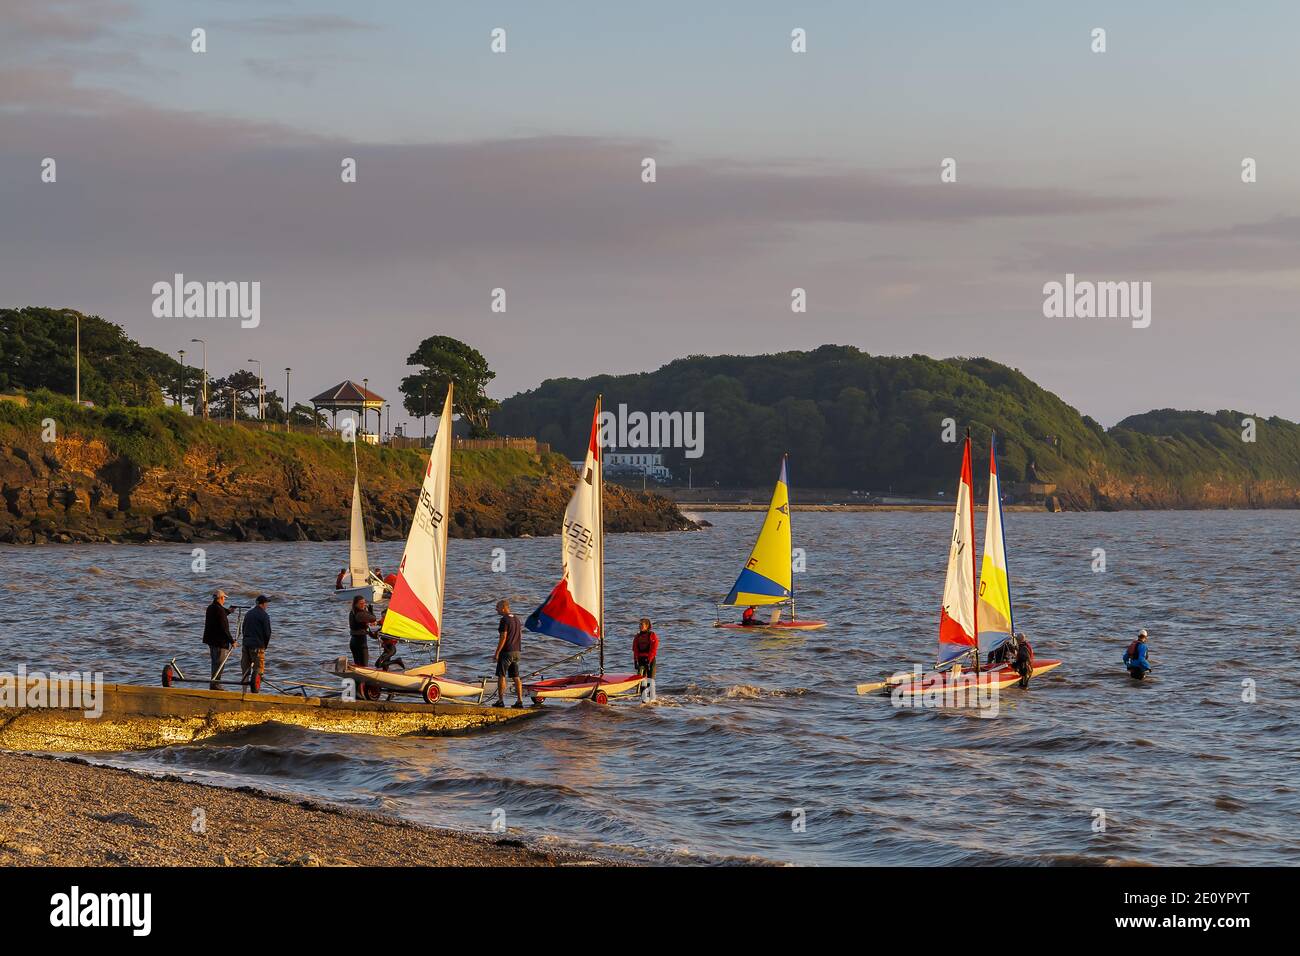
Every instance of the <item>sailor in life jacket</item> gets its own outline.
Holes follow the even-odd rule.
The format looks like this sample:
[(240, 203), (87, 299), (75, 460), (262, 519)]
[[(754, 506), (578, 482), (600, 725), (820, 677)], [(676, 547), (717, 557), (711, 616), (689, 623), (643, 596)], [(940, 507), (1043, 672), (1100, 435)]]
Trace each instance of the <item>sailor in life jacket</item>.
[(1147, 643), (1148, 635), (1146, 629), (1141, 629), (1139, 633), (1137, 639), (1128, 646), (1123, 657), (1123, 662), (1132, 677), (1137, 680), (1141, 680), (1151, 669), (1147, 654)]
[(751, 605), (742, 613), (742, 625), (747, 626), (755, 626), (761, 623), (756, 616), (756, 607)]
[(348, 569), (345, 568), (341, 570), (336, 578), (336, 584), (335, 586), (336, 590), (341, 590), (344, 586), (344, 580), (348, 575)]
[(644, 700), (654, 700), (656, 695), (655, 690), (655, 677), (657, 669), (657, 654), (659, 643), (657, 636), (652, 629), (652, 623), (649, 618), (642, 618), (639, 625), (640, 629), (633, 641), (632, 648), (636, 673), (648, 679), (644, 695)]

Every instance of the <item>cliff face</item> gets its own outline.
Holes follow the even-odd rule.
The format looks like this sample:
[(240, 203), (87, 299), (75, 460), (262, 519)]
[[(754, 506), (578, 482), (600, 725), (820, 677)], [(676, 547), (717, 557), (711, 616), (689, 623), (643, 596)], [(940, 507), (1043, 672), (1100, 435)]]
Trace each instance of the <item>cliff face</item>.
[[(241, 540), (336, 540), (348, 535), (352, 480), (350, 455), (319, 456), (307, 442), (286, 443), (280, 454), (244, 457), (216, 444), (190, 443), (173, 463), (140, 467), (131, 457), (116, 454), (102, 438), (71, 435), (49, 444), (23, 438), (0, 440), (0, 543)], [(453, 460), (452, 537), (508, 537), (557, 533), (575, 475), (563, 459), (503, 451), (456, 453)], [(367, 529), (372, 538), (399, 540), (405, 537), (423, 469), (425, 452), (375, 452), (368, 448), (362, 454), (362, 479)], [(685, 530), (694, 526), (667, 499), (607, 487), (607, 528), (611, 531)], [(367, 458), (383, 455), (382, 465), (367, 469)], [(251, 436), (252, 441), (271, 442), (274, 436)]]
[(1293, 482), (1277, 479), (1241, 479), (1220, 475), (1193, 475), (1179, 481), (1161, 477), (1116, 475), (1100, 468), (1086, 480), (1068, 480), (1057, 487), (1056, 496), (1066, 510), (1118, 510), (1300, 508), (1300, 488)]

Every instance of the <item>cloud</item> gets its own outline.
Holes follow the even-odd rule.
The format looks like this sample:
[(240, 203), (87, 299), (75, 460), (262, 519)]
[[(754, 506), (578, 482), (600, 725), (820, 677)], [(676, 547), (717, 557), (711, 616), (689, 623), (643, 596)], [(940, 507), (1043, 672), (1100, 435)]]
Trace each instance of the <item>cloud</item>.
[(1300, 216), (1277, 216), (1266, 220), (1232, 224), (1210, 229), (1159, 232), (1136, 240), (1095, 242), (1089, 244), (1039, 243), (1028, 258), (1008, 263), (1009, 268), (1025, 271), (1074, 272), (1104, 272), (1114, 275), (1149, 275), (1155, 273), (1230, 273), (1263, 274), (1300, 270)]
[(267, 36), (306, 36), (370, 30), (375, 29), (375, 25), (346, 17), (331, 15), (261, 17), (238, 19), (224, 19), (213, 22), (218, 26), (233, 32)]

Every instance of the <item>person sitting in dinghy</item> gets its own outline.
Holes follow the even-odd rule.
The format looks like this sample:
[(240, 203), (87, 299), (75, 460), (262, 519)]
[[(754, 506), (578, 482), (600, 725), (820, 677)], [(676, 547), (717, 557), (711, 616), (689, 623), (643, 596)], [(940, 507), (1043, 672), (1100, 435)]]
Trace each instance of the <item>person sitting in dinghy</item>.
[(348, 568), (341, 569), (336, 579), (335, 589), (340, 590), (344, 589), (344, 581), (348, 576)]
[(741, 622), (743, 626), (758, 626), (762, 623), (756, 614), (756, 607), (751, 605), (743, 612)]
[(1010, 664), (1015, 661), (1018, 648), (1017, 635), (1010, 635), (1004, 642), (988, 653), (985, 663), (989, 666), (994, 666), (1000, 664)]
[(1124, 653), (1123, 662), (1131, 677), (1136, 680), (1142, 680), (1151, 669), (1147, 654), (1147, 643), (1148, 635), (1146, 629), (1141, 629), (1139, 633), (1137, 639), (1130, 644)]

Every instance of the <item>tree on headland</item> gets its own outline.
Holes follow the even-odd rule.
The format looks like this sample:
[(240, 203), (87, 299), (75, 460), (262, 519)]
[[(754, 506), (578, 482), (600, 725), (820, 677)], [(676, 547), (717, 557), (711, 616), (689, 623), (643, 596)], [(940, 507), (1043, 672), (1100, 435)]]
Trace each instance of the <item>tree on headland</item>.
[[(232, 414), (231, 404), (232, 392), (234, 396), (236, 418), (255, 419), (258, 411), (259, 379), (256, 372), (241, 368), (222, 378), (210, 379), (209, 390), (212, 418), (229, 419)], [(266, 414), (267, 421), (283, 421), (283, 406), (277, 393), (268, 387), (265, 392)]]
[[(656, 448), (679, 479), (731, 487), (761, 488), (770, 484), (783, 452), (790, 453), (789, 474), (796, 488), (860, 489), (874, 492), (953, 493), (959, 435), (972, 426), (979, 455), (987, 456), (989, 431), (997, 430), (1000, 477), (1006, 485), (1035, 479), (1078, 490), (1078, 499), (1107, 505), (1106, 492), (1093, 490), (1110, 480), (1142, 479), (1132, 487), (1157, 488), (1152, 500), (1194, 503), (1204, 500), (1206, 487), (1300, 487), (1300, 426), (1277, 418), (1260, 419), (1258, 441), (1242, 441), (1243, 413), (1159, 410), (1128, 418), (1107, 430), (1019, 372), (987, 358), (936, 359), (925, 356), (872, 356), (851, 347), (826, 345), (811, 351), (758, 355), (691, 356), (649, 372), (547, 380), (534, 389), (503, 400), (491, 423), (501, 433), (536, 435), (572, 459), (582, 454), (589, 436), (591, 400), (602, 392), (606, 411), (702, 413), (705, 433), (700, 457), (688, 457), (685, 447)], [(951, 418), (953, 442), (943, 438)], [(976, 473), (976, 494), (987, 479)]]
[(72, 397), (76, 390), (76, 328), (80, 318), (81, 370), (81, 397), (98, 405), (163, 406), (164, 394), (173, 395), (181, 378), (181, 363), (166, 353), (140, 345), (126, 335), (122, 328), (97, 316), (83, 315), (69, 309), (25, 308), (21, 309), (0, 309), (0, 390), (18, 389), (28, 391), (43, 389)]
[(424, 339), (407, 360), (408, 365), (421, 366), (420, 371), (405, 377), (400, 384), (405, 410), (414, 417), (421, 417), (437, 410), (449, 384), (455, 386), (454, 410), (469, 425), (471, 437), (485, 437), (491, 435), (489, 419), (500, 403), (486, 396), (486, 387), (495, 377), (484, 356), (466, 343), (447, 336), (437, 335)]

